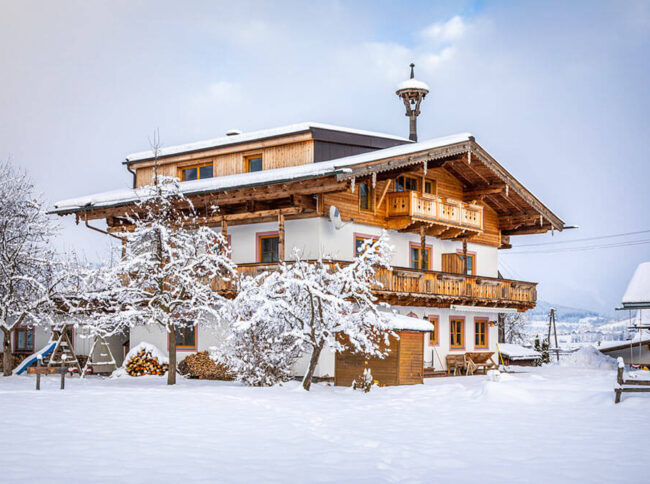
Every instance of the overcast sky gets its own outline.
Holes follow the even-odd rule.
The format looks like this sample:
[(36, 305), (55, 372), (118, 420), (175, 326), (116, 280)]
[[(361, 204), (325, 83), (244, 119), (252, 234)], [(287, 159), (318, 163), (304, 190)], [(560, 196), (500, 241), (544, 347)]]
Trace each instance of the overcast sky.
[[(432, 87), (419, 119), (420, 140), (469, 130), (490, 153), (568, 224), (580, 225), (580, 229), (556, 235), (514, 237), (514, 245), (555, 242), (650, 229), (650, 119), (650, 1), (590, 2), (330, 2), (14, 1), (0, 0), (0, 157), (26, 167), (48, 202), (128, 186), (132, 179), (121, 164), (127, 154), (149, 148), (148, 137), (158, 128), (163, 146), (222, 136), (230, 127), (247, 131), (306, 121), (317, 121), (408, 136), (408, 121), (393, 86), (408, 76), (408, 63), (416, 62), (416, 75)], [(628, 237), (500, 251), (500, 265), (504, 276), (540, 282), (540, 298), (556, 303), (609, 311), (618, 303), (636, 265), (650, 258), (650, 244), (568, 252), (516, 254), (525, 251), (599, 245), (627, 240), (649, 240), (650, 233)], [(59, 245), (85, 251), (89, 258), (98, 258), (108, 244), (106, 238), (74, 223), (69, 217), (62, 220), (63, 231)]]

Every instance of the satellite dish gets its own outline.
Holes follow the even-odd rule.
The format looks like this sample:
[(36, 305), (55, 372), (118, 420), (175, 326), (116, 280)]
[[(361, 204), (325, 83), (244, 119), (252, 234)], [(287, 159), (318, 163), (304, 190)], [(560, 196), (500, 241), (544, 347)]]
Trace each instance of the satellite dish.
[(333, 205), (329, 207), (329, 217), (332, 224), (334, 225), (335, 229), (339, 230), (340, 229), (345, 225), (342, 220), (339, 212), (337, 208)]

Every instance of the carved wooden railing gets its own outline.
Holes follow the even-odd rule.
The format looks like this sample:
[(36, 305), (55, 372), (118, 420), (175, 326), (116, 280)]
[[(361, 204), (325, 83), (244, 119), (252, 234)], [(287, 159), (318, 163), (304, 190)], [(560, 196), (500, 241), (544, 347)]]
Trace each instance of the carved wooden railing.
[(409, 216), (459, 226), (464, 226), (483, 230), (483, 207), (479, 205), (474, 205), (455, 200), (439, 198), (433, 195), (423, 194), (413, 191), (406, 191), (402, 192), (392, 192), (387, 195), (387, 217)]
[[(377, 284), (374, 289), (379, 293), (409, 294), (413, 296), (439, 296), (462, 300), (468, 303), (498, 303), (502, 306), (512, 303), (533, 307), (536, 301), (537, 295), (535, 283), (489, 277), (440, 272), (406, 268), (394, 267), (390, 269), (378, 268), (376, 275)], [(273, 270), (277, 267), (276, 263), (239, 264), (236, 269), (243, 275), (255, 276), (264, 272)], [(232, 284), (215, 280), (212, 287), (216, 290), (231, 291), (235, 290)], [(331, 265), (337, 264), (341, 266), (350, 263), (342, 261), (331, 261)]]

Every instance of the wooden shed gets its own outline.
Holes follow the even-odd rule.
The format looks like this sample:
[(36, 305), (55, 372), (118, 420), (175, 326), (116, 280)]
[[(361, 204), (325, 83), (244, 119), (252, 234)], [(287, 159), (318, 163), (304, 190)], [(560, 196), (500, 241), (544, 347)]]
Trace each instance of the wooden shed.
[[(335, 386), (351, 386), (354, 380), (360, 378), (366, 368), (370, 368), (373, 378), (378, 381), (380, 385), (390, 386), (395, 385), (422, 384), (424, 371), (424, 335), (431, 330), (433, 326), (427, 321), (400, 315), (396, 315), (392, 320), (392, 325), (397, 337), (391, 336), (388, 343), (389, 354), (384, 358), (369, 358), (361, 354), (357, 354), (348, 350), (335, 354)], [(382, 349), (387, 347), (382, 343)]]

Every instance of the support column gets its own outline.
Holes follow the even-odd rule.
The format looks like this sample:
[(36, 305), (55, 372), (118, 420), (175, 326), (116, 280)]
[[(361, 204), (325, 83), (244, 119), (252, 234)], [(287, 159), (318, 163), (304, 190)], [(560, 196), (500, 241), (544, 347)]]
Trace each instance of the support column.
[(278, 242), (278, 258), (281, 262), (285, 260), (285, 224), (284, 215), (280, 212), (278, 216), (278, 235), (279, 233)]
[(467, 246), (467, 240), (465, 237), (462, 242), (463, 258), (463, 271), (466, 276), (467, 274), (468, 269)]
[(221, 232), (223, 236), (227, 243), (228, 231), (228, 227), (227, 222), (225, 218), (222, 218), (221, 223)]
[(420, 241), (421, 245), (420, 252), (420, 268), (423, 270), (427, 269), (425, 263), (426, 241), (426, 237), (424, 224), (420, 224)]

